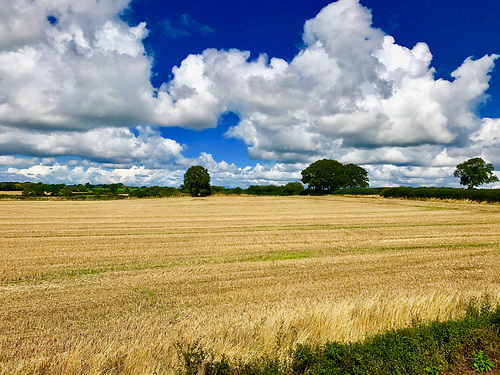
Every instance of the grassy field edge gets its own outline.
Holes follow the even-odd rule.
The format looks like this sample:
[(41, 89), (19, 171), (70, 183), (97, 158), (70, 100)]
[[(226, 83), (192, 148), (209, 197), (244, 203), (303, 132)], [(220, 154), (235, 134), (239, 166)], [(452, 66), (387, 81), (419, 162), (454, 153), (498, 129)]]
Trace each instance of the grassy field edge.
[(326, 374), (334, 375), (387, 374), (411, 374), (436, 375), (450, 372), (464, 374), (478, 372), (488, 372), (496, 368), (500, 363), (500, 306), (494, 307), (487, 301), (480, 304), (470, 303), (464, 318), (442, 322), (415, 322), (413, 327), (391, 331), (371, 337), (360, 343), (341, 344), (334, 342), (313, 346), (298, 344), (290, 353), (289, 359), (283, 361), (267, 357), (248, 363), (236, 360), (229, 361), (224, 355), (217, 360), (196, 342), (191, 344), (178, 343), (179, 354), (183, 362), (183, 366), (177, 373), (184, 375), (267, 374), (307, 375)]

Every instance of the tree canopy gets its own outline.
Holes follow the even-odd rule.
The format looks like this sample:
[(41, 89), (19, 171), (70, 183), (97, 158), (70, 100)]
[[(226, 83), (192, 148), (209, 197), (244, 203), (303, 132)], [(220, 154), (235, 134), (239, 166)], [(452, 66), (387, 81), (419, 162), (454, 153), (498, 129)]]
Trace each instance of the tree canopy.
[(470, 189), (480, 185), (499, 181), (498, 177), (493, 174), (494, 166), (490, 163), (486, 163), (481, 157), (477, 157), (468, 160), (464, 162), (457, 165), (453, 176), (460, 178), (460, 184), (466, 186)]
[(369, 185), (368, 173), (365, 169), (357, 165), (353, 164), (348, 164), (343, 166), (344, 180), (344, 186), (341, 188), (354, 188), (358, 187), (367, 188)]
[(210, 178), (209, 172), (204, 167), (200, 166), (192, 166), (184, 173), (184, 181), (183, 185), (186, 190), (194, 197), (211, 195)]
[(301, 172), (302, 176), (302, 182), (309, 185), (310, 188), (318, 192), (331, 192), (343, 188), (349, 188), (360, 187), (364, 188), (368, 187), (368, 174), (366, 170), (358, 165), (352, 164), (344, 165), (336, 160), (322, 159), (311, 164)]

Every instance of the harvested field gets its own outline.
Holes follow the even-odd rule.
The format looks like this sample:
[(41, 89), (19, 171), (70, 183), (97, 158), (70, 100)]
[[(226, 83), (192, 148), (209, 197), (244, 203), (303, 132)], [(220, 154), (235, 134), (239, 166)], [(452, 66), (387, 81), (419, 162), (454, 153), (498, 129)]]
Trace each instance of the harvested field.
[(328, 340), (355, 341), (388, 329), (408, 326), (419, 320), (445, 320), (462, 315), (471, 298), (481, 299), (488, 296), (497, 304), (500, 298), (500, 206), (463, 202), (417, 201), (360, 197), (327, 196), (323, 197), (213, 197), (201, 199), (179, 198), (106, 201), (0, 201), (0, 374), (104, 374), (109, 373), (148, 374), (172, 373), (179, 364), (177, 344), (198, 342), (218, 356), (247, 360), (265, 355), (285, 357), (295, 343), (318, 343)]

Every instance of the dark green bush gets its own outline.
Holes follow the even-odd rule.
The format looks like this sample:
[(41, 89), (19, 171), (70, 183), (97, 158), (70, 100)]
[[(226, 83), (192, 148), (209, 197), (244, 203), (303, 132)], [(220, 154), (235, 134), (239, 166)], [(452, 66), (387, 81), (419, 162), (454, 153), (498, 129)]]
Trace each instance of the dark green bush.
[(293, 374), (304, 374), (309, 368), (315, 360), (315, 356), (310, 346), (299, 344), (296, 349), (292, 353), (292, 366)]

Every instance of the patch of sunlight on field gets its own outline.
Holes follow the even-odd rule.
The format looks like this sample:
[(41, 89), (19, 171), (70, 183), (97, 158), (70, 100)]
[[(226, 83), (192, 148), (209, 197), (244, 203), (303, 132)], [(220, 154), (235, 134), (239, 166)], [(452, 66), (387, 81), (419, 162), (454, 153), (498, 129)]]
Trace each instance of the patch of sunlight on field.
[(500, 299), (500, 206), (461, 202), (417, 201), (360, 197), (213, 197), (201, 199), (179, 198), (108, 201), (0, 201), (0, 374), (102, 374), (117, 371), (124, 374), (173, 373), (178, 365), (177, 344), (198, 342), (218, 356), (248, 360), (265, 355), (286, 358), (290, 348), (299, 343), (318, 343), (334, 340), (342, 342), (362, 340), (369, 335), (427, 320), (444, 320), (460, 316), (471, 299), (489, 298), (496, 304)]

